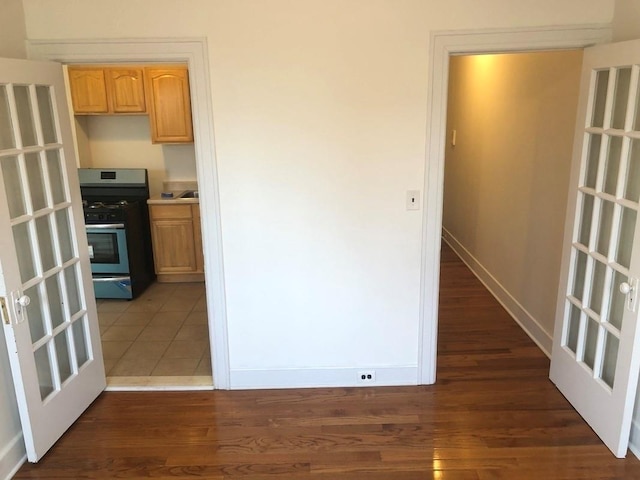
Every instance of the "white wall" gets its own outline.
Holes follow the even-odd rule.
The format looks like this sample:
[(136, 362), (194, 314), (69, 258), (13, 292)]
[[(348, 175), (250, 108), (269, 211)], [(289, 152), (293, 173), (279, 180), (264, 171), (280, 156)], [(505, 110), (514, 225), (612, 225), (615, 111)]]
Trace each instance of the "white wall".
[(640, 38), (640, 3), (636, 0), (615, 0), (615, 12), (612, 25), (613, 31), (613, 41), (622, 41), (636, 39)]
[(553, 52), (499, 55), (453, 56), (450, 66), (447, 130), (457, 132), (456, 147), (447, 142), (446, 153), (443, 226), (452, 237), (452, 243), (520, 322), (549, 354), (551, 349), (562, 254), (562, 246), (582, 57), (582, 51)]
[[(3, 326), (0, 330), (0, 479), (5, 479), (23, 460), (26, 455), (22, 435), (6, 345), (6, 341)], [(19, 58), (26, 58), (25, 42), (26, 34), (22, 4), (19, 0), (0, 0), (0, 57)]]
[(612, 20), (614, 0), (531, 0), (519, 2), (504, 0), (438, 0), (190, 0), (118, 0), (107, 2), (92, 0), (24, 0), (29, 39), (151, 37), (205, 37), (208, 45), (219, 179), (231, 364), (232, 371), (354, 367), (415, 367), (417, 363), (421, 229), (421, 213), (405, 211), (405, 190), (422, 188), (424, 174), (429, 34), (432, 30), (600, 23)]
[(163, 180), (196, 180), (195, 152), (193, 144), (179, 145), (170, 145), (152, 144), (148, 115), (138, 116), (122, 115), (124, 116), (96, 116), (76, 117), (76, 130), (78, 139), (84, 138), (84, 148), (79, 148), (80, 166), (91, 168), (148, 168), (151, 195), (158, 195), (162, 192)]

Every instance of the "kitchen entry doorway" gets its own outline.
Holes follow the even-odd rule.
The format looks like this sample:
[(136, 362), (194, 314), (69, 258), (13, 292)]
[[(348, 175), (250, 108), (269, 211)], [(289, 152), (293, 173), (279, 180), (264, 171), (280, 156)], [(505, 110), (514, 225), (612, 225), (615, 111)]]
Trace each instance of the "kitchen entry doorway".
[[(29, 55), (34, 58), (58, 61), (64, 63), (186, 63), (189, 69), (197, 177), (200, 187), (200, 202), (206, 278), (206, 294), (208, 337), (211, 347), (210, 353), (213, 377), (212, 386), (210, 376), (208, 386), (194, 387), (200, 389), (228, 389), (230, 385), (230, 370), (222, 251), (217, 172), (209, 74), (208, 57), (205, 39), (134, 39), (91, 41), (73, 40), (29, 41)], [(174, 387), (149, 385), (130, 388), (135, 389), (170, 389)]]

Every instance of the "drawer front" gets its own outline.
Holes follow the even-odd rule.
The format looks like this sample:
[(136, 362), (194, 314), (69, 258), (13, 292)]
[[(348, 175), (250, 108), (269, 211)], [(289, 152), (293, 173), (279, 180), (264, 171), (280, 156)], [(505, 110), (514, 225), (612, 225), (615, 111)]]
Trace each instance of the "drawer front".
[(191, 205), (186, 204), (184, 205), (164, 205), (160, 206), (152, 205), (150, 207), (150, 215), (152, 220), (163, 219), (192, 219), (192, 214)]

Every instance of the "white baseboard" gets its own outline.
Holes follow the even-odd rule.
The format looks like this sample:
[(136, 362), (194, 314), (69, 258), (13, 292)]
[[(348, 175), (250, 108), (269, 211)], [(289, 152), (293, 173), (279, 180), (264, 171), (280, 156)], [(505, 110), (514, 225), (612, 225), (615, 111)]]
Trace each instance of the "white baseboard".
[(19, 433), (6, 445), (0, 449), (0, 479), (5, 480), (10, 480), (16, 473), (26, 460), (26, 453), (22, 433)]
[[(364, 387), (418, 385), (418, 371), (417, 366), (387, 367), (379, 367), (338, 368), (311, 368), (289, 369), (231, 369), (231, 389), (267, 389), (290, 388), (341, 387)], [(375, 380), (359, 381), (359, 373), (375, 371)]]
[(640, 425), (637, 420), (633, 419), (631, 424), (631, 428), (629, 444), (629, 449), (636, 457), (636, 458), (640, 459)]
[(449, 232), (443, 227), (443, 239), (455, 252), (492, 294), (496, 299), (546, 355), (550, 358), (553, 343), (551, 335), (545, 331), (539, 323), (479, 261)]

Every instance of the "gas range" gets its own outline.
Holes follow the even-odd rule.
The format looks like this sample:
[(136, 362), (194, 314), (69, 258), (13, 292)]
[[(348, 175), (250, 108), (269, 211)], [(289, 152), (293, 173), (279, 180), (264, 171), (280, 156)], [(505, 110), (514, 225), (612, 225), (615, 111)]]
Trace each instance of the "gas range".
[(78, 170), (90, 260), (96, 298), (113, 298), (132, 299), (139, 295), (155, 278), (151, 241), (150, 227), (146, 202), (149, 197), (148, 175), (145, 169), (83, 169)]
[(139, 202), (126, 200), (108, 201), (93, 201), (83, 200), (83, 205), (85, 224), (96, 224), (108, 222), (118, 222), (126, 220), (128, 216), (128, 212), (137, 208)]

